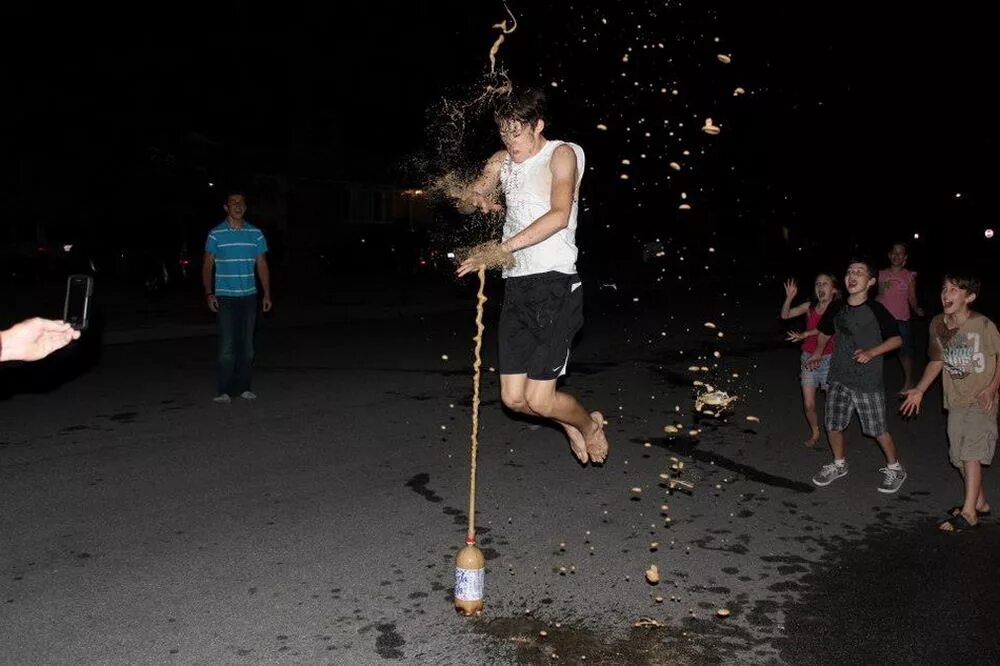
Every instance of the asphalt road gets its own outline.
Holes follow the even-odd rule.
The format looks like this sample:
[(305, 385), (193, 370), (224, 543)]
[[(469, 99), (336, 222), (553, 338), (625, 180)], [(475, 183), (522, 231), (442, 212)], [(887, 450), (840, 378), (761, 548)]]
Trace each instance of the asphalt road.
[[(455, 616), (450, 598), (454, 552), (462, 543), (466, 517), (471, 380), (472, 290), (466, 307), (452, 299), (345, 310), (330, 309), (265, 321), (260, 334), (255, 403), (213, 404), (213, 341), (202, 325), (156, 338), (146, 333), (84, 352), (72, 350), (46, 364), (0, 370), (9, 397), (0, 403), (0, 657), (3, 663), (401, 663), (458, 664), (553, 663), (619, 664), (750, 663), (829, 664), (998, 663), (1000, 644), (992, 614), (1000, 593), (991, 565), (1000, 546), (1000, 531), (987, 521), (977, 531), (949, 537), (934, 530), (943, 510), (960, 500), (960, 480), (947, 464), (944, 424), (934, 391), (918, 421), (891, 420), (910, 478), (897, 496), (876, 493), (881, 455), (855, 428), (848, 437), (851, 475), (822, 490), (808, 482), (829, 454), (805, 449), (796, 378), (797, 351), (781, 344), (781, 327), (752, 302), (686, 303), (657, 293), (588, 287), (588, 328), (574, 353), (566, 388), (608, 417), (612, 456), (604, 467), (580, 467), (557, 429), (509, 416), (500, 408), (492, 336), (486, 335), (477, 531), (488, 560), (485, 614), (474, 620)], [(739, 395), (732, 414), (722, 421), (692, 415), (692, 381), (700, 378)], [(661, 478), (675, 457), (694, 489), (670, 492)], [(643, 572), (655, 563), (663, 574), (658, 586), (647, 584)], [(888, 386), (900, 381), (894, 364), (887, 364)], [(676, 423), (682, 433), (668, 440), (663, 426)], [(996, 496), (998, 479), (987, 471), (988, 492)], [(489, 303), (487, 326), (495, 323), (496, 298)], [(660, 627), (633, 627), (644, 616)]]

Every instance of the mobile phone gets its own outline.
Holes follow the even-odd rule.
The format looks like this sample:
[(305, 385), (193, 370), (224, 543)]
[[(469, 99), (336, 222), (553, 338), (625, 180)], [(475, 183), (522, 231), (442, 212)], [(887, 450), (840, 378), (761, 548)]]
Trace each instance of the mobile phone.
[(90, 316), (90, 306), (93, 289), (93, 278), (88, 275), (70, 275), (67, 280), (67, 284), (63, 316), (63, 320), (70, 324), (74, 329), (82, 331), (88, 328)]

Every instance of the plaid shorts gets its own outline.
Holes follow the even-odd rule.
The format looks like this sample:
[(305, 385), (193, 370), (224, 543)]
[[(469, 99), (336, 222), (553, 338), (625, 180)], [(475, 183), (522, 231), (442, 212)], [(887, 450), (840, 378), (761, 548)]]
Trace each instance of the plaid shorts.
[(828, 390), (825, 413), (825, 426), (828, 431), (845, 431), (849, 425), (857, 410), (863, 434), (877, 438), (888, 431), (886, 420), (885, 399), (883, 391), (866, 393), (853, 390), (839, 383), (831, 382)]

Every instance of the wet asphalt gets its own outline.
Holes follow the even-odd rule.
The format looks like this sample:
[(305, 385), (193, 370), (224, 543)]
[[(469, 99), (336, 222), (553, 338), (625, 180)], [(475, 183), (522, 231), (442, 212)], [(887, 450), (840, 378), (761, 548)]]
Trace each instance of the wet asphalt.
[[(855, 429), (848, 434), (851, 474), (822, 490), (808, 482), (828, 454), (805, 449), (796, 378), (797, 352), (781, 343), (781, 326), (753, 301), (705, 305), (620, 289), (589, 292), (586, 330), (574, 352), (566, 389), (606, 415), (613, 455), (604, 467), (580, 467), (558, 430), (504, 413), (499, 403), (493, 336), (497, 299), (488, 304), (480, 436), (478, 537), (487, 559), (486, 611), (478, 620), (455, 617), (450, 599), (454, 556), (466, 525), (473, 290), (467, 303), (429, 313), (395, 306), (348, 317), (264, 321), (260, 334), (254, 403), (212, 404), (213, 340), (202, 335), (76, 350), (36, 367), (6, 368), (0, 374), (8, 397), (0, 403), (0, 660), (9, 663), (552, 663), (620, 664), (729, 663), (843, 664), (997, 663), (1000, 650), (993, 614), (1000, 590), (991, 566), (1000, 545), (1000, 528), (988, 518), (977, 531), (943, 535), (934, 526), (960, 497), (961, 484), (948, 464), (937, 389), (919, 420), (890, 422), (910, 478), (893, 497), (877, 493), (879, 449)], [(695, 379), (739, 395), (725, 420), (691, 414)], [(652, 563), (663, 573), (654, 587), (643, 576)], [(694, 484), (673, 491), (661, 473)], [(895, 364), (889, 363), (886, 382), (899, 382)], [(995, 496), (998, 482), (988, 470), (987, 491)], [(634, 627), (644, 617), (660, 626)]]

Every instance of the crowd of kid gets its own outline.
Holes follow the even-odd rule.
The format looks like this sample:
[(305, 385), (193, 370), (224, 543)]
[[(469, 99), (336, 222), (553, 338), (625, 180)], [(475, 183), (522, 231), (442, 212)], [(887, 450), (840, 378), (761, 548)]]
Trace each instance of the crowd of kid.
[(822, 439), (816, 403), (817, 391), (826, 391), (824, 426), (834, 461), (824, 465), (811, 481), (818, 486), (827, 486), (848, 474), (844, 433), (857, 413), (862, 432), (878, 441), (887, 462), (880, 470), (879, 493), (896, 493), (908, 477), (898, 458), (896, 445), (888, 429), (882, 357), (895, 351), (903, 368), (903, 384), (897, 394), (902, 401), (899, 412), (909, 418), (919, 413), (925, 393), (940, 373), (942, 377), (950, 460), (964, 479), (964, 501), (951, 509), (939, 526), (944, 531), (957, 532), (975, 527), (991, 511), (982, 486), (982, 468), (992, 463), (997, 437), (997, 396), (1000, 385), (1000, 334), (992, 320), (971, 309), (982, 288), (979, 279), (966, 273), (948, 273), (942, 283), (940, 297), (942, 312), (931, 319), (928, 334), (928, 364), (915, 387), (912, 381), (914, 353), (910, 318), (924, 316), (917, 299), (916, 273), (906, 268), (908, 254), (906, 244), (896, 243), (889, 252), (889, 268), (878, 271), (868, 259), (852, 258), (842, 281), (827, 273), (817, 274), (811, 299), (794, 305), (798, 290), (795, 280), (786, 280), (781, 319), (806, 318), (805, 330), (788, 332), (788, 340), (802, 343), (800, 372), (804, 412), (811, 432), (804, 445), (816, 448)]

